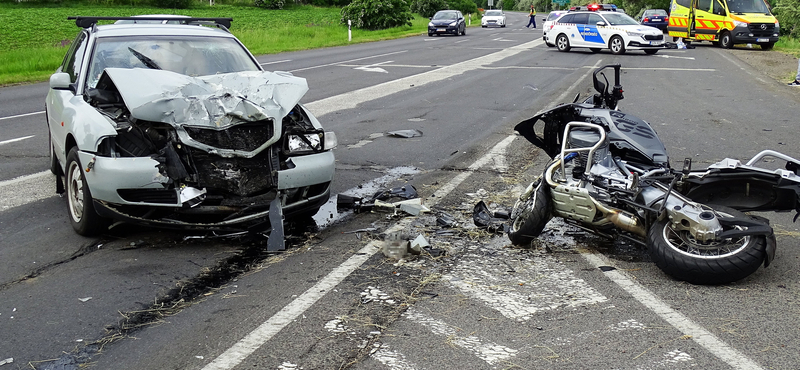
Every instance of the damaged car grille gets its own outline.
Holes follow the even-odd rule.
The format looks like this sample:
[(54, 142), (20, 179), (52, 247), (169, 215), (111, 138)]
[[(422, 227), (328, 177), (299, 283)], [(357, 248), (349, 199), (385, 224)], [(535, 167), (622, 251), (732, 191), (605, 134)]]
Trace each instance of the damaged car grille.
[(233, 194), (239, 196), (252, 196), (264, 193), (274, 189), (277, 185), (277, 172), (279, 168), (278, 155), (273, 145), (252, 158), (244, 158), (240, 157), (226, 158), (194, 149), (190, 150), (195, 167), (203, 170), (197, 173), (197, 183), (199, 188), (208, 188), (209, 192)]
[(163, 204), (178, 204), (178, 195), (175, 189), (118, 189), (117, 192), (121, 198), (129, 202), (137, 202)]
[(264, 120), (256, 122), (236, 125), (227, 129), (220, 130), (192, 127), (185, 127), (187, 134), (196, 141), (206, 145), (221, 149), (248, 151), (249, 152), (255, 150), (273, 137), (274, 133), (273, 124), (272, 120)]

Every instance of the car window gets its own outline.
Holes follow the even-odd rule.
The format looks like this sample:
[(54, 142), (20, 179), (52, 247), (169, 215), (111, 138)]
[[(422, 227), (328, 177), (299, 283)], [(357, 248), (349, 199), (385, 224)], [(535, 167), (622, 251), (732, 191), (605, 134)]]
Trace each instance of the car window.
[(77, 77), (80, 70), (86, 48), (87, 40), (87, 36), (85, 32), (80, 32), (80, 33), (73, 42), (65, 57), (64, 62), (63, 60), (61, 71), (69, 74), (71, 82), (73, 83), (77, 81)]
[(607, 25), (639, 25), (639, 23), (628, 15), (621, 13), (617, 13), (610, 12), (602, 15), (607, 21)]
[(595, 14), (591, 14), (589, 15), (588, 24), (591, 25), (596, 25), (598, 21), (599, 22), (604, 22), (604, 20), (599, 15)]
[(698, 5), (698, 9), (703, 11), (707, 11), (707, 12), (711, 10), (711, 0), (699, 0)]
[(573, 20), (575, 14), (567, 14), (558, 20), (559, 23), (574, 23)]
[(574, 15), (571, 23), (580, 24), (587, 24), (588, 22), (588, 13), (579, 13)]
[(259, 69), (242, 46), (235, 39), (223, 37), (143, 37), (124, 36), (100, 38), (96, 43), (87, 81), (88, 87), (95, 87), (100, 76), (105, 68), (140, 68), (161, 69), (193, 76), (198, 76), (245, 71), (255, 71)]
[(564, 13), (550, 13), (547, 18), (547, 21), (552, 21), (556, 19), (562, 15)]
[(456, 20), (457, 18), (456, 13), (452, 12), (439, 12), (434, 15), (433, 19), (440, 20)]
[(662, 9), (656, 9), (654, 10), (648, 10), (647, 13), (648, 15), (653, 16), (666, 16), (668, 15), (666, 11)]

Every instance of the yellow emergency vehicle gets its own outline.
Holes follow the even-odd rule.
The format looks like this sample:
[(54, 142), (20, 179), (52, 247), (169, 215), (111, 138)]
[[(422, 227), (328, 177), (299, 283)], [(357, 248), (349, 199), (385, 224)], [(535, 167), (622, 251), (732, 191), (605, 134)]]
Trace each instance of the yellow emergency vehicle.
[(747, 43), (760, 45), (762, 49), (770, 50), (779, 37), (779, 22), (771, 13), (764, 0), (672, 0), (668, 28), (668, 32), (674, 39), (681, 38), (686, 40), (709, 41), (724, 48), (730, 48), (735, 44)]

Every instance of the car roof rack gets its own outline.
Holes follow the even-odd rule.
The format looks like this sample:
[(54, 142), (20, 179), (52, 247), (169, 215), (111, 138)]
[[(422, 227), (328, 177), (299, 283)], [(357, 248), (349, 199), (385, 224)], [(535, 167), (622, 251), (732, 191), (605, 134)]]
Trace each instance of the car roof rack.
[(152, 20), (161, 21), (177, 21), (183, 24), (212, 25), (223, 28), (227, 31), (231, 26), (232, 18), (194, 18), (196, 17), (177, 18), (173, 16), (147, 16), (125, 17), (97, 17), (75, 16), (70, 16), (67, 20), (75, 20), (77, 26), (83, 28), (90, 28), (96, 25), (99, 20), (121, 20), (144, 21)]

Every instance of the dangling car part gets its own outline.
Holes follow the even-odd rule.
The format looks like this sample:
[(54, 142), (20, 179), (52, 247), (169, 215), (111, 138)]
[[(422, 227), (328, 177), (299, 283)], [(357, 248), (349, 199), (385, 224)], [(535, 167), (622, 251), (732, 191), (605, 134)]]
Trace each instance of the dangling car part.
[[(313, 215), (329, 198), (334, 169), (335, 134), (324, 131), (318, 120), (298, 102), (308, 90), (306, 80), (284, 72), (265, 72), (245, 47), (227, 31), (231, 19), (201, 18), (181, 18), (181, 24), (130, 23), (96, 26), (98, 19), (129, 20), (123, 17), (77, 17), (76, 23), (83, 28), (57, 72), (52, 75), (46, 105), (53, 152), (52, 167), (56, 175), (64, 175), (70, 220), (77, 233), (89, 236), (103, 231), (111, 219), (168, 228), (281, 233), (282, 218)], [(269, 238), (275, 248), (282, 248), (282, 236), (280, 241)], [(216, 28), (200, 26), (211, 22)]]
[[(552, 217), (560, 217), (577, 226), (604, 237), (623, 237), (645, 245), (657, 266), (674, 278), (696, 284), (722, 284), (742, 279), (756, 271), (761, 264), (767, 267), (775, 256), (776, 239), (767, 219), (742, 213), (751, 211), (800, 211), (800, 160), (775, 151), (764, 150), (744, 164), (729, 157), (702, 170), (693, 170), (687, 157), (680, 172), (671, 168), (666, 148), (648, 122), (617, 110), (617, 103), (624, 97), (620, 81), (620, 64), (599, 67), (593, 74), (595, 94), (580, 104), (578, 95), (574, 101), (539, 113), (514, 127), (519, 133), (550, 156), (551, 160), (537, 179), (520, 196), (512, 211), (508, 236), (514, 244), (527, 245), (539, 235)], [(768, 156), (785, 164), (785, 168), (771, 170), (755, 166)], [(613, 67), (615, 84), (612, 88), (603, 71)]]

